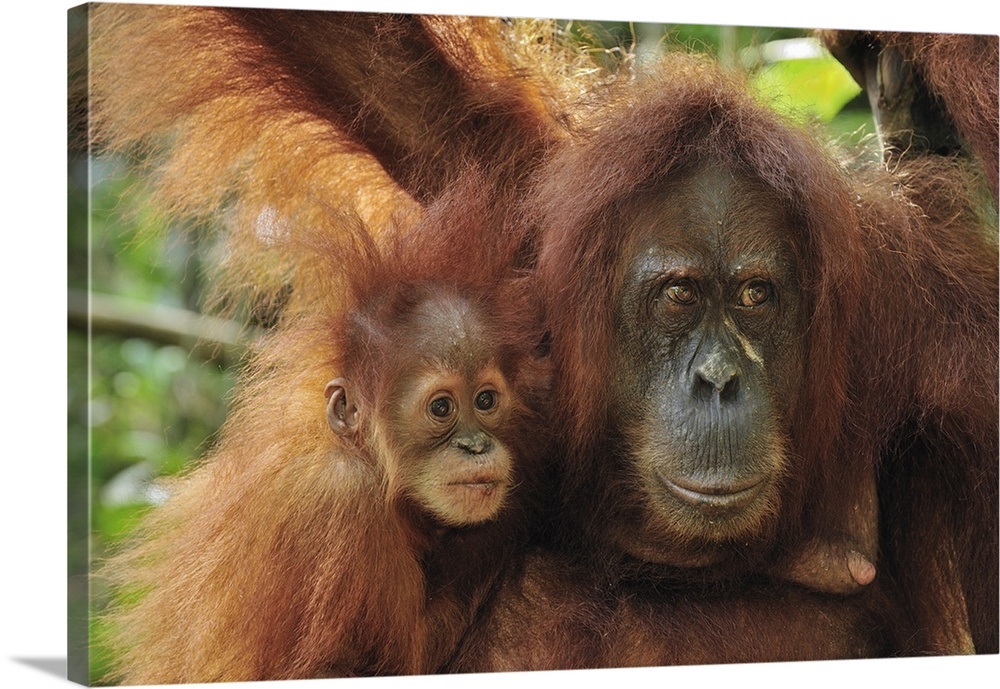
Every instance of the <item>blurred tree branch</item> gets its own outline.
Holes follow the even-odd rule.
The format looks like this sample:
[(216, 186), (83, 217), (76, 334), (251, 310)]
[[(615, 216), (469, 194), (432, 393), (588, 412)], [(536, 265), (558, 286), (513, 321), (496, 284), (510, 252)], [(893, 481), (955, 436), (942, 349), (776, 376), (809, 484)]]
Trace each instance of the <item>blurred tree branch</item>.
[(161, 343), (181, 346), (199, 358), (227, 366), (239, 361), (245, 352), (249, 342), (261, 335), (257, 329), (244, 327), (236, 321), (227, 320), (179, 308), (147, 303), (112, 295), (70, 289), (68, 295), (68, 324), (70, 328), (87, 332), (89, 322), (90, 332), (116, 335), (123, 338), (138, 337)]

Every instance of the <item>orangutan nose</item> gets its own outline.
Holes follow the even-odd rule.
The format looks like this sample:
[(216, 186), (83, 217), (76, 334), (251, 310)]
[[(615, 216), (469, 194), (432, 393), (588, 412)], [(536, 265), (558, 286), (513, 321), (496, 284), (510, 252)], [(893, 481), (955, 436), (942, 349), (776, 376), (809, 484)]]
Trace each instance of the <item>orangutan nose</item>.
[(492, 440), (488, 434), (480, 432), (474, 434), (458, 436), (453, 441), (453, 445), (464, 452), (471, 455), (480, 455), (489, 452), (492, 447)]
[(734, 359), (716, 350), (694, 370), (694, 395), (699, 398), (717, 396), (720, 402), (735, 401), (739, 388), (740, 370)]

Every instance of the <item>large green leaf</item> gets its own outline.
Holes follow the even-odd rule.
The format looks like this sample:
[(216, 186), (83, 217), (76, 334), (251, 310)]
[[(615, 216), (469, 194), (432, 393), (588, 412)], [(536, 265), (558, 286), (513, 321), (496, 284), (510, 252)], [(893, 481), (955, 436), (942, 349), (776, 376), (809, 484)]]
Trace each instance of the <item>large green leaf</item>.
[(796, 119), (803, 120), (818, 118), (825, 123), (831, 121), (848, 102), (862, 90), (842, 65), (830, 55), (779, 61), (765, 66), (754, 76), (752, 83), (757, 92), (776, 110)]

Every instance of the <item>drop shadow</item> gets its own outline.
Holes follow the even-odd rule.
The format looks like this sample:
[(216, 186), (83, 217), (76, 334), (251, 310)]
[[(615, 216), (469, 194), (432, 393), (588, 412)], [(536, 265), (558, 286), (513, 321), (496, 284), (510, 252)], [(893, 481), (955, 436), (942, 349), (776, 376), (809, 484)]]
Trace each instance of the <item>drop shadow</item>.
[(62, 679), (66, 679), (68, 662), (66, 657), (12, 657), (11, 660), (21, 664)]

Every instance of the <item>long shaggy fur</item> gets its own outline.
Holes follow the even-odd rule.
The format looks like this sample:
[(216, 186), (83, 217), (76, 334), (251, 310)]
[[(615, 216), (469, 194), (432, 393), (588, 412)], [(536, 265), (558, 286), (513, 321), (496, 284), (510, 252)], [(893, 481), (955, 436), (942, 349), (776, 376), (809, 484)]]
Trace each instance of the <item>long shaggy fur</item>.
[[(566, 69), (568, 49), (558, 49), (550, 26), (517, 24), (512, 29), (498, 20), (332, 12), (292, 12), (244, 9), (98, 4), (91, 9), (90, 96), (94, 142), (98, 151), (126, 151), (140, 164), (155, 205), (166, 217), (222, 224), (224, 244), (222, 272), (214, 280), (221, 299), (246, 296), (265, 301), (296, 283), (293, 301), (308, 291), (313, 283), (294, 274), (311, 272), (310, 252), (297, 253), (294, 246), (326, 241), (332, 209), (349, 209), (376, 231), (387, 224), (411, 222), (470, 164), (490, 175), (494, 192), (515, 199), (525, 176), (563, 131), (562, 114), (577, 94), (557, 87), (563, 82), (544, 76), (547, 63)], [(529, 71), (517, 55), (538, 44), (554, 49), (531, 51), (536, 68)]]
[[(591, 108), (565, 109), (577, 87), (541, 80), (513, 57), (501, 22), (375, 15), (101, 5), (93, 10), (92, 97), (97, 142), (106, 149), (133, 153), (144, 163), (160, 209), (174, 217), (224, 220), (228, 274), (220, 284), (254, 295), (291, 287), (292, 300), (253, 360), (215, 452), (173, 486), (170, 500), (145, 520), (134, 544), (105, 569), (122, 602), (109, 615), (119, 677), (131, 683), (304, 677), (328, 674), (417, 672), (438, 669), (448, 650), (427, 641), (424, 605), (429, 581), (456, 562), (477, 562), (443, 635), (455, 639), (494, 578), (505, 583), (490, 599), (515, 609), (532, 576), (551, 577), (546, 565), (518, 570), (525, 531), (503, 532), (503, 547), (480, 550), (462, 540), (432, 569), (405, 554), (419, 535), (383, 509), (388, 480), (376, 463), (330, 462), (337, 449), (323, 413), (322, 386), (349, 357), (369, 357), (341, 340), (344, 313), (364, 313), (376, 321), (415, 285), (442, 279), (485, 294), (511, 343), (531, 349), (538, 335), (522, 317), (531, 310), (531, 286), (509, 268), (538, 266), (556, 366), (556, 427), (527, 433), (564, 440), (563, 493), (557, 517), (602, 576), (580, 575), (578, 589), (541, 586), (567, 620), (546, 662), (705, 662), (714, 656), (694, 644), (690, 655), (656, 645), (660, 611), (683, 611), (676, 636), (708, 628), (725, 656), (753, 624), (727, 626), (728, 607), (658, 589), (605, 589), (607, 565), (620, 562), (601, 536), (615, 524), (617, 487), (632, 480), (616, 455), (604, 390), (610, 370), (610, 308), (620, 287), (622, 235), (613, 221), (628, 196), (706, 156), (721, 157), (775, 190), (799, 225), (795, 237), (808, 312), (806, 380), (789, 438), (802, 466), (787, 487), (779, 538), (792, 542), (829, 525), (848, 505), (844, 482), (879, 471), (884, 577), (862, 605), (823, 603), (831, 633), (823, 642), (830, 656), (882, 652), (856, 633), (868, 612), (891, 624), (889, 652), (927, 652), (936, 615), (965, 609), (978, 651), (996, 651), (997, 351), (997, 238), (967, 206), (962, 164), (902, 159), (892, 171), (840, 169), (810, 134), (797, 130), (745, 95), (744, 87), (697, 60), (677, 58), (666, 67), (667, 78), (627, 84)], [(799, 598), (785, 590), (733, 594), (744, 622), (776, 605), (774, 635), (782, 634)], [(467, 651), (548, 639), (515, 614), (522, 636), (482, 624)], [(581, 650), (607, 619), (634, 644), (589, 655)], [(783, 659), (818, 655), (810, 637), (774, 637)], [(988, 151), (990, 110), (964, 133)], [(957, 577), (961, 601), (942, 601)], [(368, 366), (376, 391), (381, 371)], [(566, 141), (567, 121), (579, 139)]]
[(844, 62), (858, 81), (864, 86), (863, 62), (888, 49), (898, 50), (904, 61), (915, 70), (930, 98), (940, 104), (948, 124), (965, 144), (969, 153), (978, 162), (995, 199), (998, 192), (998, 144), (1000, 137), (1000, 37), (984, 35), (839, 31), (825, 30), (818, 33), (835, 55)]
[[(969, 170), (958, 159), (903, 159), (893, 171), (841, 169), (807, 132), (796, 129), (746, 95), (745, 89), (701, 62), (679, 57), (665, 68), (663, 78), (635, 87), (591, 126), (589, 135), (554, 154), (540, 173), (534, 205), (542, 231), (538, 265), (548, 307), (556, 370), (554, 406), (567, 447), (563, 510), (572, 541), (581, 539), (591, 554), (614, 526), (623, 482), (630, 483), (629, 457), (615, 461), (618, 436), (607, 407), (613, 305), (624, 276), (619, 254), (627, 241), (618, 209), (623, 200), (660, 178), (678, 174), (700, 158), (719, 156), (773, 188), (793, 215), (798, 231), (787, 239), (797, 248), (808, 317), (804, 387), (789, 433), (799, 464), (783, 500), (778, 542), (788, 545), (825, 529), (837, 530), (850, 515), (863, 482), (878, 475), (885, 573), (882, 585), (895, 596), (891, 629), (895, 653), (936, 652), (934, 633), (943, 609), (968, 618), (977, 650), (996, 652), (997, 532), (997, 239), (969, 200)], [(953, 589), (965, 600), (953, 606)]]
[[(470, 173), (470, 185), (432, 205), (421, 224), (385, 235), (381, 249), (360, 225), (339, 228), (356, 239), (353, 246), (337, 240), (314, 248), (330, 266), (324, 286), (332, 298), (314, 303), (284, 322), (265, 339), (245, 378), (216, 450), (191, 472), (171, 484), (168, 502), (148, 513), (133, 544), (110, 561), (101, 572), (115, 587), (118, 602), (107, 615), (110, 645), (117, 653), (116, 677), (130, 684), (278, 679), (339, 675), (417, 673), (438, 670), (473, 618), (482, 597), (526, 541), (530, 502), (544, 449), (542, 411), (547, 400), (547, 365), (535, 351), (540, 340), (538, 308), (527, 281), (511, 274), (512, 257), (487, 242), (470, 242), (484, 218), (489, 191)], [(400, 341), (356, 335), (359, 318), (369, 324), (365, 332), (389, 331), (396, 313), (413, 295), (451, 288), (472, 298), (498, 340), (487, 344), (511, 358), (512, 385), (521, 401), (513, 444), (518, 479), (513, 499), (495, 523), (441, 534), (395, 500), (392, 471), (379, 452), (348, 451), (325, 424), (324, 382), (348, 369), (376, 410), (393, 402), (385, 398), (388, 379), (406, 372), (384, 367)]]
[[(144, 520), (131, 544), (101, 571), (116, 589), (118, 603), (108, 614), (110, 646), (118, 656), (114, 676), (132, 684), (434, 671), (475, 609), (476, 601), (519, 542), (519, 519), (482, 539), (454, 537), (428, 562), (413, 553), (426, 534), (385, 508), (389, 479), (378, 462), (334, 461), (342, 453), (325, 422), (323, 385), (350, 359), (370, 375), (379, 393), (378, 351), (347, 349), (345, 318), (385, 316), (379, 305), (418, 287), (444, 283), (478, 295), (505, 347), (531, 352), (538, 342), (536, 307), (525, 282), (508, 274), (521, 240), (502, 230), (510, 216), (510, 197), (556, 134), (538, 83), (513, 68), (498, 22), (328, 13), (270, 13), (251, 10), (101, 5), (92, 9), (92, 100), (96, 140), (101, 149), (131, 152), (144, 167), (160, 211), (171, 217), (223, 221), (225, 272), (216, 285), (222, 294), (265, 298), (291, 290), (277, 327), (257, 346), (215, 451), (171, 486), (171, 498)], [(531, 409), (545, 402), (540, 370), (528, 364), (516, 384)], [(527, 419), (524, 446), (534, 448), (542, 437)], [(435, 624), (427, 624), (426, 597), (437, 599)], [(278, 39), (290, 30), (298, 37), (297, 49)], [(459, 581), (450, 597), (443, 582)]]
[[(574, 464), (568, 479), (601, 489), (599, 460), (613, 452), (607, 445), (609, 421), (604, 381), (610, 370), (612, 308), (623, 278), (619, 254), (626, 241), (616, 209), (622, 200), (660, 178), (680, 173), (701, 156), (719, 155), (773, 187), (794, 214), (802, 235), (791, 238), (808, 268), (801, 271), (810, 311), (806, 367), (810, 380), (793, 426), (797, 452), (817, 460), (806, 465), (811, 472), (834, 466), (839, 474), (851, 470), (835, 461), (835, 440), (847, 395), (849, 344), (840, 334), (849, 332), (854, 322), (862, 277), (858, 265), (850, 259), (861, 251), (857, 230), (858, 210), (840, 172), (828, 164), (823, 149), (803, 133), (782, 122), (772, 111), (748, 98), (740, 85), (732, 83), (706, 63), (679, 57), (663, 69), (668, 78), (630, 87), (624, 100), (592, 126), (590, 137), (555, 154), (541, 173), (536, 202), (543, 234), (538, 268), (546, 291), (555, 360), (561, 363), (555, 386), (563, 429), (570, 444), (568, 454)], [(803, 487), (820, 477), (800, 476)], [(792, 496), (793, 514), (804, 496)], [(601, 185), (586, 185), (582, 180), (602, 178)]]
[(860, 230), (864, 252), (854, 259), (864, 272), (860, 318), (851, 338), (851, 401), (843, 450), (872, 454), (878, 462), (885, 560), (900, 610), (911, 617), (892, 625), (903, 648), (934, 649), (933, 622), (947, 606), (934, 598), (946, 571), (956, 575), (965, 599), (957, 611), (967, 614), (977, 652), (997, 653), (998, 575), (998, 393), (994, 375), (998, 367), (998, 248), (995, 228), (983, 221), (968, 195), (971, 173), (960, 161), (919, 158), (903, 162), (889, 174), (875, 172), (856, 185), (862, 216)]

